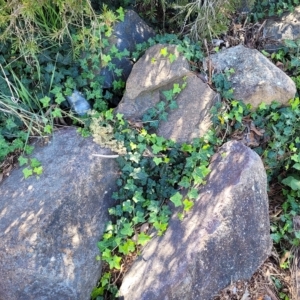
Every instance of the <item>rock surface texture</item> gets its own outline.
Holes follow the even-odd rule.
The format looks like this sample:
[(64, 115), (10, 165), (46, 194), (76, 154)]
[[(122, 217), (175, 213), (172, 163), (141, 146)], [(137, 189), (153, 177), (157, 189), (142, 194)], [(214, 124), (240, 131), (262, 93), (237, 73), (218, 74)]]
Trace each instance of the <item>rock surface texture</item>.
[[(108, 40), (110, 46), (105, 49), (104, 53), (109, 53), (110, 48), (114, 45), (117, 49), (121, 52), (126, 49), (130, 52), (135, 51), (136, 44), (142, 43), (146, 41), (150, 38), (155, 36), (155, 31), (150, 27), (141, 19), (137, 13), (132, 10), (128, 10), (125, 15), (123, 22), (119, 22), (114, 26), (112, 36)], [(117, 69), (123, 69), (121, 78), (120, 78), (111, 70), (107, 67), (102, 68), (100, 72), (100, 76), (104, 76), (103, 88), (111, 88), (115, 79), (117, 80), (122, 79), (124, 81), (126, 81), (132, 69), (133, 65), (128, 56), (120, 59), (114, 57), (111, 62), (115, 65)]]
[(254, 49), (250, 49), (240, 45), (219, 52), (210, 56), (215, 73), (223, 72), (227, 69), (234, 68), (234, 73), (229, 77), (234, 91), (234, 98), (237, 100), (242, 100), (246, 103), (250, 103), (253, 108), (257, 108), (260, 103), (264, 102), (269, 105), (272, 101), (277, 101), (283, 105), (287, 105), (289, 100), (295, 97), (296, 91), (295, 82), (271, 62), (262, 54), (258, 51)]
[(212, 160), (210, 167), (212, 171), (207, 180), (207, 184), (200, 190), (199, 197), (190, 213), (180, 222), (175, 213), (164, 236), (155, 238), (149, 242), (138, 259), (125, 276), (120, 291), (120, 299), (129, 300), (193, 299), (210, 300), (221, 289), (228, 285), (232, 281), (243, 279), (249, 279), (258, 268), (271, 253), (271, 241), (269, 231), (269, 222), (267, 188), (267, 179), (263, 164), (259, 156), (249, 148), (238, 142), (233, 141), (224, 144)]
[(111, 195), (115, 188), (116, 170), (115, 161), (92, 156), (93, 153), (107, 153), (108, 150), (102, 149), (89, 138), (85, 139), (79, 136), (74, 129), (68, 129), (56, 133), (48, 145), (43, 147), (36, 146), (34, 156), (42, 163), (43, 172), (39, 179), (32, 177), (24, 180), (21, 169), (14, 170), (9, 177), (0, 184), (0, 192), (1, 196), (0, 209), (0, 300), (38, 299), (40, 300), (67, 299), (87, 300), (101, 272), (101, 264), (94, 259), (99, 252), (97, 244), (104, 230), (105, 223), (108, 219), (107, 210), (112, 204)]
[(295, 40), (300, 38), (300, 6), (296, 7), (294, 11), (289, 13), (284, 13), (281, 18), (274, 18), (268, 19), (264, 27), (263, 36), (267, 41), (265, 48), (267, 50), (275, 51), (282, 47), (283, 41), (287, 39), (291, 40)]
[[(218, 98), (217, 94), (194, 73), (190, 71), (189, 62), (177, 51), (176, 46), (159, 45), (159, 44), (148, 49), (142, 58), (134, 65), (133, 70), (128, 79), (124, 96), (116, 110), (116, 112), (122, 113), (127, 118), (136, 120), (141, 119), (145, 112), (154, 106), (163, 99), (162, 92), (172, 89), (174, 83), (183, 83), (185, 76), (187, 85), (180, 93), (177, 99), (178, 109), (169, 110), (168, 121), (163, 122), (159, 125), (158, 134), (166, 138), (174, 140), (178, 142), (186, 142), (203, 135), (207, 130), (210, 124), (209, 117), (209, 111), (216, 102)], [(162, 55), (161, 50), (166, 47), (168, 55), (175, 55), (176, 59), (171, 62), (169, 58)]]

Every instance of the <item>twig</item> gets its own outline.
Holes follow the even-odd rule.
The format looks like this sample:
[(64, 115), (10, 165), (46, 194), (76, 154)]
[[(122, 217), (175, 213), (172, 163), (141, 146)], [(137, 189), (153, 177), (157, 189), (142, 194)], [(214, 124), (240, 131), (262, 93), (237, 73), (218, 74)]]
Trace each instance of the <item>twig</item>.
[(118, 155), (110, 155), (96, 154), (91, 154), (94, 156), (105, 158), (117, 158), (120, 156)]

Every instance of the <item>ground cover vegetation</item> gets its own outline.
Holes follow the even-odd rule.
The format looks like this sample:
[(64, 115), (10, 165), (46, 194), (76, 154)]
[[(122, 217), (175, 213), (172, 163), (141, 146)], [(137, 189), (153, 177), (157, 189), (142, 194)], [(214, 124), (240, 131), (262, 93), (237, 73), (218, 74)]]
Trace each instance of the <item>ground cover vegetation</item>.
[[(253, 148), (262, 158), (268, 174), (271, 215), (271, 235), (281, 260), (280, 267), (289, 272), (293, 259), (293, 250), (299, 245), (300, 231), (295, 229), (295, 217), (299, 215), (300, 177), (300, 119), (299, 98), (292, 99), (289, 107), (280, 107), (275, 103), (269, 106), (262, 104), (254, 113), (250, 107), (232, 98), (230, 75), (233, 70), (211, 77), (212, 87), (222, 94), (222, 103), (212, 111), (213, 129), (204, 136), (190, 144), (179, 145), (156, 135), (154, 131), (160, 120), (166, 120), (169, 109), (177, 109), (176, 98), (186, 84), (174, 84), (173, 88), (163, 92), (165, 99), (145, 114), (141, 122), (132, 124), (111, 111), (124, 91), (124, 82), (115, 80), (112, 89), (103, 89), (101, 83), (103, 79), (98, 74), (101, 67), (107, 66), (117, 74), (122, 73), (110, 61), (115, 57), (129, 56), (135, 62), (147, 48), (157, 43), (175, 44), (190, 62), (193, 69), (202, 72), (200, 60), (214, 48), (209, 46), (211, 38), (219, 38), (229, 30), (231, 19), (239, 20), (238, 13), (244, 6), (251, 5), (253, 1), (220, 0), (210, 1), (176, 1), (158, 0), (136, 1), (127, 0), (101, 1), (37, 1), (24, 0), (0, 1), (0, 174), (5, 174), (18, 159), (20, 165), (25, 165), (24, 176), (42, 175), (42, 167), (36, 159), (26, 157), (34, 150), (29, 141), (36, 136), (48, 136), (60, 126), (76, 125), (81, 133), (87, 135), (92, 134), (100, 143), (108, 145), (119, 154), (120, 177), (117, 182), (120, 190), (113, 195), (117, 205), (109, 210), (112, 219), (98, 244), (101, 254), (97, 258), (107, 263), (98, 285), (92, 292), (92, 299), (111, 299), (115, 297), (125, 271), (143, 246), (151, 237), (151, 227), (160, 235), (166, 230), (170, 213), (170, 204), (180, 208), (179, 218), (184, 218), (186, 212), (192, 209), (199, 185), (205, 184), (210, 158), (223, 142), (245, 133), (250, 121), (255, 125), (257, 145)], [(138, 45), (134, 53), (119, 52), (115, 47), (104, 53), (114, 23), (124, 19), (124, 8), (135, 8), (161, 34), (143, 44)], [(300, 91), (299, 55), (300, 41), (286, 41), (285, 47), (273, 54), (262, 52), (289, 74)], [(252, 13), (248, 15), (248, 22), (256, 22), (270, 16), (279, 15), (299, 4), (299, 0), (255, 1)], [(75, 90), (80, 90), (93, 105), (93, 112), (80, 118), (71, 111), (66, 98)], [(292, 293), (284, 288), (289, 284), (273, 277), (280, 299), (292, 299)]]

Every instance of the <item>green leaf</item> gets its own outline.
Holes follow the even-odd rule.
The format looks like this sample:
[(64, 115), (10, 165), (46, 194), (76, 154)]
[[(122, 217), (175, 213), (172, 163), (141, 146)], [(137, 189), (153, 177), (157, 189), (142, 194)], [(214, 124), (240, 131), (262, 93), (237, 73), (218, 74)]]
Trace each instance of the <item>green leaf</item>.
[(187, 212), (194, 206), (194, 202), (187, 199), (186, 198), (183, 202), (184, 206), (184, 211), (188, 211)]
[(120, 269), (121, 267), (120, 265), (121, 259), (122, 258), (116, 255), (111, 256), (111, 251), (108, 249), (106, 249), (102, 254), (102, 259), (108, 263), (111, 270), (112, 269)]
[(49, 125), (49, 124), (45, 126), (44, 129), (44, 133), (52, 134), (50, 133), (52, 133), (52, 129), (53, 129), (51, 125)]
[(39, 167), (37, 167), (33, 169), (33, 172), (37, 175), (41, 175), (43, 171), (43, 167), (41, 166)]
[(28, 158), (26, 158), (22, 156), (21, 155), (18, 159), (19, 163), (20, 166), (24, 166), (23, 165), (28, 163)]
[(51, 98), (47, 96), (44, 97), (39, 100), (43, 105), (43, 109), (44, 108), (48, 107), (51, 100)]
[(171, 64), (172, 63), (176, 60), (176, 55), (171, 53), (170, 53), (168, 57)]
[(259, 107), (259, 110), (266, 110), (267, 109), (266, 105), (267, 104), (263, 102), (259, 105), (258, 109)]
[(165, 57), (168, 55), (167, 47), (165, 47), (160, 50), (160, 54)]
[(156, 165), (158, 165), (163, 162), (162, 158), (158, 157), (154, 157), (153, 160), (154, 161)]
[(159, 152), (163, 150), (163, 147), (156, 144), (152, 146), (152, 150), (154, 154), (158, 154)]
[(150, 236), (144, 233), (140, 233), (139, 235), (138, 233), (138, 239), (137, 244), (144, 246), (151, 238)]
[(39, 167), (41, 164), (42, 163), (35, 158), (31, 158), (30, 163), (30, 165), (32, 168)]
[(292, 167), (298, 170), (300, 170), (300, 163), (297, 163), (292, 166)]
[(178, 207), (182, 205), (182, 196), (178, 191), (177, 193), (173, 195), (170, 199), (174, 204), (176, 208), (177, 207)]
[(56, 107), (51, 113), (51, 114), (55, 119), (56, 117), (61, 118), (62, 117), (61, 110), (60, 108)]
[(116, 12), (120, 15), (118, 16), (119, 20), (123, 22), (124, 21), (124, 17), (125, 15), (123, 7), (121, 7), (117, 9)]
[(286, 178), (282, 180), (282, 183), (290, 187), (294, 190), (296, 190), (294, 191), (300, 190), (300, 181), (296, 175), (295, 174), (295, 178), (294, 176), (289, 176)]
[(284, 41), (285, 45), (290, 48), (297, 48), (298, 47), (295, 41), (291, 40), (287, 40), (289, 39), (285, 40)]
[(177, 94), (181, 92), (181, 88), (180, 88), (179, 84), (174, 84), (173, 87), (173, 91), (172, 89), (173, 94)]
[(59, 93), (55, 95), (55, 104), (56, 102), (59, 106), (63, 101), (64, 103), (65, 99), (62, 93)]
[(171, 101), (172, 100), (174, 95), (173, 94), (173, 90), (169, 90), (167, 91), (163, 91), (163, 95), (165, 96), (167, 101)]
[(25, 149), (25, 153), (28, 155), (32, 153), (34, 149), (34, 147), (29, 145), (26, 145), (24, 151)]
[(124, 222), (123, 227), (120, 231), (121, 234), (125, 236), (129, 236), (130, 237), (133, 233), (134, 232), (133, 228), (132, 228), (130, 223), (125, 223)]
[(184, 217), (184, 214), (182, 213), (178, 213), (177, 216), (180, 221), (182, 221)]
[(107, 66), (105, 65), (109, 64), (107, 63), (111, 61), (111, 56), (109, 55), (102, 54), (101, 58), (104, 63), (103, 66)]
[(33, 170), (28, 168), (24, 168), (26, 169), (22, 169), (24, 170), (22, 171), (25, 178), (26, 180), (29, 176), (33, 175)]
[(127, 240), (127, 242), (121, 245), (119, 245), (119, 252), (125, 255), (127, 255), (131, 252), (134, 252), (135, 250), (135, 244), (132, 240), (128, 239), (130, 240)]
[(194, 199), (198, 198), (198, 190), (194, 188), (191, 188), (187, 195), (189, 199)]
[(183, 187), (185, 188), (189, 188), (190, 186), (190, 180), (187, 176), (183, 176), (181, 180), (178, 184)]

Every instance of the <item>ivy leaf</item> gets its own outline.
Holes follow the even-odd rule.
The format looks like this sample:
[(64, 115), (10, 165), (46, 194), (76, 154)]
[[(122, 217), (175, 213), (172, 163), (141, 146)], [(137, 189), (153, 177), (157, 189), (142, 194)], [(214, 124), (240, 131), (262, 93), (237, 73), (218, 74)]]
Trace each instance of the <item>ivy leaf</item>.
[(178, 107), (178, 106), (177, 102), (173, 100), (172, 102), (171, 100), (169, 107), (171, 110), (179, 108)]
[(193, 201), (191, 201), (187, 199), (186, 198), (183, 202), (184, 206), (184, 211), (187, 211), (187, 213), (190, 209), (191, 211), (191, 209), (194, 205)]
[(119, 52), (119, 51), (115, 45), (113, 45), (110, 49), (110, 53), (115, 54)]
[(152, 146), (152, 150), (154, 154), (158, 154), (159, 152), (163, 150), (163, 147), (156, 144)]
[(48, 107), (51, 100), (51, 98), (47, 96), (44, 97), (39, 100), (43, 105), (43, 109), (44, 108)]
[(140, 233), (138, 236), (138, 239), (137, 244), (144, 246), (151, 238), (150, 236), (144, 233)]
[(125, 16), (123, 7), (121, 7), (117, 9), (116, 12), (120, 15), (118, 16), (119, 20), (123, 22), (124, 20), (124, 16)]
[(125, 254), (123, 255), (127, 255), (131, 252), (134, 252), (135, 250), (135, 244), (132, 240), (128, 239), (130, 240), (127, 240), (127, 242), (121, 245), (119, 245), (119, 252)]
[(103, 62), (103, 66), (106, 66), (111, 60), (111, 56), (109, 55), (102, 54), (101, 59), (104, 63)]
[(198, 190), (194, 188), (192, 188), (188, 193), (187, 195), (189, 199), (196, 199), (198, 196)]
[(259, 110), (266, 110), (267, 109), (266, 105), (267, 104), (263, 102), (259, 105), (258, 109), (259, 107)]
[(52, 126), (48, 124), (48, 126), (47, 124), (44, 128), (44, 133), (46, 133), (51, 134), (52, 132)]
[(132, 218), (133, 221), (135, 225), (139, 223), (144, 223), (145, 221), (144, 213), (140, 211), (137, 211), (136, 216)]
[(121, 257), (120, 257), (116, 255), (111, 256), (111, 251), (108, 249), (106, 249), (102, 254), (102, 259), (108, 263), (111, 270), (112, 269), (120, 269), (121, 267), (120, 268)]
[(34, 175), (33, 174), (33, 170), (28, 168), (24, 168), (26, 169), (22, 169), (24, 170), (22, 171), (25, 178), (26, 179), (30, 176)]
[(55, 119), (56, 117), (61, 118), (62, 117), (61, 110), (60, 108), (56, 107), (51, 113), (51, 114)]
[(165, 47), (160, 50), (160, 54), (165, 57), (168, 55), (167, 47)]
[(122, 205), (122, 209), (124, 212), (128, 212), (131, 213), (134, 209), (134, 208), (130, 200), (127, 200), (123, 202)]
[(169, 91), (163, 91), (163, 95), (165, 96), (167, 101), (171, 101), (173, 98), (173, 91), (171, 90), (167, 90)]
[(35, 158), (32, 158), (30, 161), (30, 165), (32, 168), (39, 167), (41, 164), (42, 163)]
[(55, 95), (55, 103), (59, 104), (60, 105), (63, 101), (64, 103), (65, 99), (62, 93), (59, 93)]
[(181, 180), (178, 184), (183, 187), (185, 188), (189, 188), (190, 186), (190, 180), (187, 176), (183, 176)]
[(173, 91), (172, 89), (173, 94), (177, 94), (181, 92), (181, 87), (180, 89), (179, 84), (174, 84), (173, 87)]
[(34, 149), (34, 147), (29, 145), (26, 145), (25, 148), (25, 153), (28, 155), (32, 153)]
[(175, 207), (178, 207), (182, 205), (182, 195), (178, 192), (169, 199), (174, 203)]
[(298, 170), (300, 170), (300, 163), (297, 163), (293, 165), (293, 169), (294, 168)]
[(168, 226), (168, 223), (154, 222), (153, 225), (155, 228), (156, 229), (158, 230), (157, 234), (158, 236), (162, 236), (163, 234), (166, 230)]
[(298, 177), (296, 176), (288, 176), (288, 177), (282, 180), (282, 183), (290, 187), (294, 190), (300, 190), (300, 181)]
[(158, 157), (154, 157), (153, 160), (154, 161), (156, 165), (158, 165), (163, 162), (162, 158)]
[(133, 234), (134, 230), (132, 228), (130, 223), (125, 223), (124, 222), (123, 227), (120, 231), (121, 234), (125, 236), (131, 236)]
[(176, 55), (171, 53), (170, 53), (168, 57), (171, 64), (172, 63), (176, 60)]
[(18, 159), (19, 163), (20, 166), (24, 166), (23, 165), (28, 163), (28, 158), (26, 158), (22, 156), (21, 155)]
[(39, 167), (37, 167), (33, 169), (33, 172), (37, 175), (41, 175), (43, 171), (43, 167), (41, 166)]

